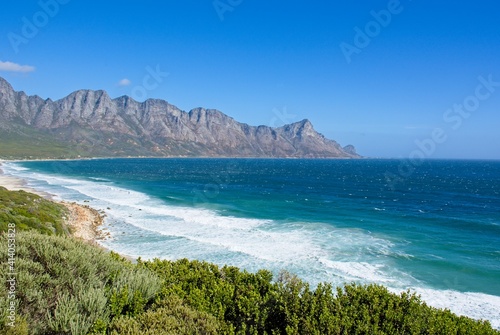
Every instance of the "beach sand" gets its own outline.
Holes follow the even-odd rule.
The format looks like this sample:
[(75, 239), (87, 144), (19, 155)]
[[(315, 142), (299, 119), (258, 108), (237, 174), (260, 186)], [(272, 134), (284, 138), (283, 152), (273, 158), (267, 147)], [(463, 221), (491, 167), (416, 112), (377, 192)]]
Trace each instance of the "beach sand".
[(12, 191), (17, 191), (22, 190), (28, 192), (33, 193), (48, 199), (54, 198), (48, 193), (39, 191), (32, 188), (28, 187), (25, 181), (21, 179), (11, 176), (5, 175), (1, 167), (2, 163), (0, 160), (0, 185)]
[[(97, 210), (85, 205), (81, 205), (73, 202), (68, 202), (62, 201), (57, 203), (59, 203), (64, 205), (68, 210), (68, 215), (65, 222), (72, 232), (72, 236), (90, 243), (101, 246), (97, 242), (98, 239), (102, 239), (106, 237), (99, 229), (99, 227), (103, 222), (104, 216), (100, 214)], [(1, 160), (0, 163), (0, 185), (12, 191), (24, 191), (36, 194), (49, 200), (55, 201), (53, 195), (28, 187), (26, 182), (24, 180), (11, 176), (5, 175), (1, 169)]]

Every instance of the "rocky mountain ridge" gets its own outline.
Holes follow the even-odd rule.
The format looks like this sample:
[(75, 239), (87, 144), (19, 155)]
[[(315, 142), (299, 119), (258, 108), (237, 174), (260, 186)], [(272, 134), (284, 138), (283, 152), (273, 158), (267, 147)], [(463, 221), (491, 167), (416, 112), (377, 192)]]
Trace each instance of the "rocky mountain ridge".
[(7, 81), (0, 77), (0, 140), (0, 156), (3, 149), (24, 143), (23, 152), (29, 153), (29, 147), (33, 147), (35, 157), (39, 147), (46, 149), (51, 146), (58, 149), (53, 154), (65, 156), (98, 157), (152, 156), (161, 157), (181, 156), (198, 157), (286, 157), (309, 158), (359, 158), (352, 145), (342, 148), (337, 142), (328, 139), (316, 132), (309, 119), (275, 128), (264, 126), (251, 126), (239, 122), (217, 110), (201, 108), (196, 108), (186, 112), (163, 100), (149, 99), (141, 103), (127, 96), (111, 99), (105, 91), (79, 90), (59, 100), (43, 99), (38, 96), (29, 96), (22, 92), (16, 92)]

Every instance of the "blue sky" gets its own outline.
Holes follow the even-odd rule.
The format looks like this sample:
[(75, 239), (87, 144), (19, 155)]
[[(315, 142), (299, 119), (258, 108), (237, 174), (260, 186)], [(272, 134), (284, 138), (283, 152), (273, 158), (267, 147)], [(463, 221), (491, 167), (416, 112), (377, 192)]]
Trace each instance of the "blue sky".
[(352, 144), (365, 156), (408, 158), (417, 151), (426, 158), (479, 158), (500, 159), (500, 29), (498, 23), (499, 1), (464, 1), (441, 3), (420, 0), (360, 1), (269, 1), (252, 0), (115, 1), (41, 0), (41, 1), (4, 1), (0, 15), (0, 74), (17, 89), (46, 98), (59, 99), (78, 89), (104, 89), (113, 97), (130, 95), (140, 100), (147, 98), (162, 98), (186, 111), (196, 107), (216, 108), (242, 122), (275, 126), (308, 118), (318, 131), (344, 145)]

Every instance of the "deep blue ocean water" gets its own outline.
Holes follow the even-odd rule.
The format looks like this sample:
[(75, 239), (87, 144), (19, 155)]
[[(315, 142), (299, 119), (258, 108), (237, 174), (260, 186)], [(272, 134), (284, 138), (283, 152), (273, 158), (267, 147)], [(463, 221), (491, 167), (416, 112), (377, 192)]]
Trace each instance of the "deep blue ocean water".
[(135, 257), (176, 259), (184, 257), (237, 266), (253, 271), (266, 267), (277, 273), (283, 268), (314, 284), (325, 281), (340, 285), (345, 282), (380, 283), (396, 291), (413, 289), (432, 305), (477, 318), (488, 318), (496, 327), (500, 327), (500, 194), (500, 161), (451, 161), (429, 160), (410, 171), (404, 169), (404, 160), (288, 160), (266, 159), (104, 159), (100, 160), (20, 162), (3, 164), (2, 169), (7, 173), (25, 178), (31, 186), (51, 193), (62, 199), (84, 202), (107, 213), (105, 228), (112, 236), (101, 243), (108, 248)]

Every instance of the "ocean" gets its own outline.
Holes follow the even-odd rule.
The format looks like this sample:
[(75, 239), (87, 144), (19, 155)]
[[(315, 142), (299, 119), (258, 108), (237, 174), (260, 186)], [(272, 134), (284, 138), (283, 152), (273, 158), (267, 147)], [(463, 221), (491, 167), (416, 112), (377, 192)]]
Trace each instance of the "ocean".
[(106, 213), (103, 230), (110, 233), (110, 238), (100, 242), (105, 247), (132, 257), (171, 259), (187, 258), (237, 266), (250, 271), (266, 268), (277, 274), (285, 269), (314, 285), (329, 281), (335, 285), (352, 282), (381, 284), (396, 292), (409, 289), (418, 293), (429, 305), (448, 309), (462, 315), (489, 320), (493, 326), (500, 329), (500, 161), (486, 161), (428, 160), (410, 170), (404, 168), (405, 161), (399, 160), (209, 159), (102, 159), (66, 161), (7, 162), (2, 166), (3, 172), (25, 179), (31, 187), (54, 194), (56, 198), (87, 204)]

